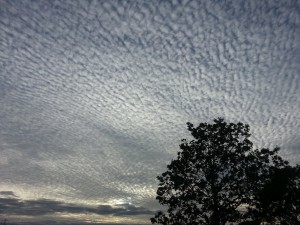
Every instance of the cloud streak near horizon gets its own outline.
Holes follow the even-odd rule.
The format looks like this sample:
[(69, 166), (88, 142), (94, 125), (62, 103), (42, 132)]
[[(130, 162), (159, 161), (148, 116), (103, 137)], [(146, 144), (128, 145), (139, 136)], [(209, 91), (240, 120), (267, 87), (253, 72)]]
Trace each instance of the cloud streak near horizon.
[[(299, 151), (300, 103), (300, 4), (297, 0), (283, 1), (128, 1), (8, 1), (0, 0), (0, 194), (4, 200), (0, 205), (0, 211), (4, 209), (13, 224), (17, 215), (28, 216), (28, 211), (44, 217), (53, 207), (60, 224), (92, 223), (149, 224), (149, 213), (160, 209), (155, 200), (156, 178), (176, 155), (181, 138), (190, 138), (185, 126), (188, 121), (193, 123), (208, 122), (217, 117), (224, 117), (227, 121), (248, 123), (253, 134), (252, 139), (256, 147), (272, 147), (278, 144), (282, 149), (281, 154), (293, 163), (300, 163)], [(73, 213), (74, 208), (83, 206), (91, 210), (86, 212), (92, 217), (69, 217), (57, 213)], [(103, 216), (106, 209), (110, 212), (106, 221)], [(101, 206), (98, 214), (93, 211), (97, 206)], [(20, 204), (27, 208), (18, 211)], [(33, 222), (38, 223), (36, 217)]]
[(5, 195), (0, 197), (0, 213), (2, 214), (15, 215), (38, 216), (50, 214), (61, 213), (81, 214), (88, 213), (96, 214), (101, 215), (126, 216), (139, 215), (153, 215), (154, 212), (145, 209), (141, 207), (137, 207), (133, 205), (129, 204), (118, 204), (113, 207), (110, 205), (98, 205), (97, 207), (85, 206), (73, 204), (68, 204), (64, 202), (46, 199), (26, 200), (20, 200), (12, 191), (11, 194), (6, 194), (2, 192), (0, 195)]

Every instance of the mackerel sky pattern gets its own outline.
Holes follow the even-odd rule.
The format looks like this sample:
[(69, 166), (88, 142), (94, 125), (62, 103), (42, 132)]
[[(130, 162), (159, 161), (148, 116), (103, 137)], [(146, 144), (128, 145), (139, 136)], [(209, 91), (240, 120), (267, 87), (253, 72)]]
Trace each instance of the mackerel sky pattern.
[(0, 0), (0, 212), (14, 224), (67, 224), (149, 224), (149, 218), (160, 208), (155, 199), (157, 185), (156, 176), (163, 172), (171, 159), (175, 158), (182, 138), (191, 138), (186, 129), (186, 122), (198, 123), (209, 122), (218, 117), (224, 117), (226, 121), (247, 123), (251, 126), (252, 140), (257, 148), (281, 146), (281, 155), (293, 163), (300, 163), (300, 129), (300, 2), (296, 0), (287, 0), (177, 1), (133, 1), (101, 0), (97, 1), (73, 0), (38, 1), (24, 0)]

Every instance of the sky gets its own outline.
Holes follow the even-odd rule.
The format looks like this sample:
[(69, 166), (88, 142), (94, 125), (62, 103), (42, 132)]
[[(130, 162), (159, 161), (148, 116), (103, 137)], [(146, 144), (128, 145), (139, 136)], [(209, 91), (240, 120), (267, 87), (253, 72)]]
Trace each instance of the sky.
[(0, 220), (8, 219), (8, 225), (38, 225), (133, 224), (150, 224), (149, 218), (161, 208), (155, 199), (158, 182), (155, 178), (166, 170), (166, 165), (175, 158), (182, 138), (191, 139), (185, 123), (212, 122), (213, 118), (222, 117), (229, 122), (242, 122), (250, 125), (254, 145), (258, 148), (280, 146), (280, 155), (294, 164), (300, 163), (300, 2), (296, 0), (234, 0), (230, 1), (204, 0), (191, 1), (183, 0), (139, 0), (102, 0), (96, 1), (74, 0), (0, 0)]

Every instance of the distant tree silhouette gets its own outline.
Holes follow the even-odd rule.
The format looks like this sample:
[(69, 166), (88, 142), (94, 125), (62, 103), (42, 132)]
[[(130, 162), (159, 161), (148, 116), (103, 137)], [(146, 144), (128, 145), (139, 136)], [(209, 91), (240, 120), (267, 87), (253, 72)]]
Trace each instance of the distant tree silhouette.
[[(279, 149), (269, 150), (270, 149), (253, 150), (253, 145), (250, 140), (249, 125), (241, 123), (226, 123), (223, 118), (214, 119), (214, 124), (200, 123), (198, 127), (194, 127), (192, 123), (187, 123), (188, 128), (195, 140), (188, 141), (183, 139), (176, 159), (167, 166), (167, 171), (158, 176), (159, 184), (156, 198), (159, 203), (168, 207), (167, 212), (158, 212), (150, 221), (155, 224), (170, 225), (224, 225), (228, 222), (242, 222), (239, 224), (258, 225), (262, 221), (289, 221), (284, 214), (288, 209), (290, 213), (288, 219), (296, 219), (299, 212), (299, 200), (292, 200), (299, 195), (299, 167), (293, 168), (277, 154)], [(297, 223), (287, 223), (283, 225), (293, 225)], [(266, 209), (272, 209), (273, 214)], [(293, 193), (287, 194), (291, 189)], [(283, 176), (284, 182), (280, 183)], [(284, 208), (277, 205), (283, 204)], [(248, 211), (244, 208), (248, 205)]]

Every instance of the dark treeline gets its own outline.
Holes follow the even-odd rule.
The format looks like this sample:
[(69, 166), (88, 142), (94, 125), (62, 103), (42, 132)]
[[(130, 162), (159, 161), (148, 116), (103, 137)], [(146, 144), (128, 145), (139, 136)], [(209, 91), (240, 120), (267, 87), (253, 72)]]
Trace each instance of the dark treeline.
[(167, 212), (158, 212), (150, 221), (155, 224), (170, 225), (223, 225), (230, 223), (245, 225), (258, 225), (263, 222), (268, 224), (295, 225), (300, 225), (300, 167), (290, 165), (288, 161), (282, 159), (278, 154), (279, 148), (271, 149), (253, 149), (253, 143), (249, 140), (250, 134), (249, 125), (241, 123), (227, 123), (221, 118), (217, 118), (212, 124), (206, 123), (200, 123), (198, 127), (194, 127), (191, 123), (186, 124), (194, 139), (190, 141), (183, 139), (176, 159), (167, 166), (167, 171), (158, 176), (159, 184), (156, 200), (167, 208)]

